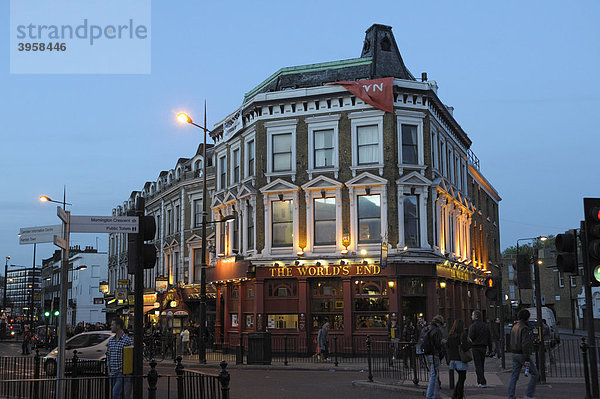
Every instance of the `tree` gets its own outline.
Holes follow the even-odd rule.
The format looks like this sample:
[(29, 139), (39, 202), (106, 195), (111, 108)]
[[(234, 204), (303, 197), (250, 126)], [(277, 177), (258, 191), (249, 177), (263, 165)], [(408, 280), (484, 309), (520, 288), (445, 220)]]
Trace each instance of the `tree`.
[[(532, 255), (534, 250), (545, 249), (555, 250), (555, 235), (549, 235), (547, 240), (543, 241), (539, 240), (532, 241), (519, 245), (519, 254), (523, 254)], [(502, 253), (502, 258), (515, 258), (517, 251), (516, 245), (507, 247)]]

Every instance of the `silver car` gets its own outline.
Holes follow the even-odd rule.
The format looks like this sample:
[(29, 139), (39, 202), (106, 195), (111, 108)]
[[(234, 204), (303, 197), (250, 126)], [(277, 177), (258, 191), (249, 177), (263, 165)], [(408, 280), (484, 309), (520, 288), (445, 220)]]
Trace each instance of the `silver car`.
[[(68, 373), (69, 369), (69, 364), (74, 352), (72, 351), (77, 350), (77, 356), (79, 360), (91, 360), (104, 361), (106, 358), (106, 352), (109, 339), (116, 334), (109, 331), (92, 331), (79, 334), (66, 341), (66, 356), (67, 364), (65, 368)], [(56, 360), (58, 353), (58, 348), (54, 348), (48, 355), (44, 357), (44, 369), (47, 375), (52, 376), (56, 375)]]

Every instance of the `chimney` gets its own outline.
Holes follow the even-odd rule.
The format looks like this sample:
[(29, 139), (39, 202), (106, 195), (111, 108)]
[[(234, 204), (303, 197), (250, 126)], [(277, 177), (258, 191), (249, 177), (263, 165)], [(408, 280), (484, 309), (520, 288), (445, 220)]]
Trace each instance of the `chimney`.
[(428, 78), (427, 73), (428, 72), (422, 72), (421, 76), (422, 82), (426, 82)]

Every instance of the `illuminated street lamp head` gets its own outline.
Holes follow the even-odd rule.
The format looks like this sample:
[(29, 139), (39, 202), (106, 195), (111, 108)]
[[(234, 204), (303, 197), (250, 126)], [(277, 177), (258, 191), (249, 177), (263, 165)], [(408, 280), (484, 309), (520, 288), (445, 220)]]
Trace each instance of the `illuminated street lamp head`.
[(192, 120), (190, 116), (185, 113), (179, 113), (176, 118), (177, 118), (179, 122), (184, 123), (192, 123)]
[(43, 195), (39, 197), (40, 201), (44, 202), (48, 202), (52, 200), (47, 196)]
[(539, 239), (539, 240), (543, 242), (547, 240), (549, 238), (545, 236), (541, 236), (537, 238)]

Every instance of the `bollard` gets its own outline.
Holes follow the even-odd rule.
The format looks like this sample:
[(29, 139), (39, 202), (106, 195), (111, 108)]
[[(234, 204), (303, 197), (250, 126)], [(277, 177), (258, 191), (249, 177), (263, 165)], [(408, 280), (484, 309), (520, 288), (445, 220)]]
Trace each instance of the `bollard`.
[(79, 399), (79, 381), (77, 377), (78, 377), (78, 361), (77, 350), (73, 350), (73, 356), (72, 360), (73, 364), (73, 368), (71, 382), (71, 398), (74, 399)]
[(157, 382), (159, 377), (158, 373), (155, 368), (156, 368), (157, 363), (153, 358), (150, 362), (150, 366), (151, 368), (149, 372), (147, 377), (148, 383), (148, 399), (156, 399)]
[(368, 335), (366, 340), (367, 350), (368, 370), (368, 378), (369, 382), (373, 382), (372, 368), (371, 349), (371, 340), (370, 335)]
[(414, 385), (418, 385), (419, 383), (418, 373), (417, 358), (415, 341), (414, 340), (410, 342), (411, 360), (413, 368), (413, 381)]
[(220, 364), (221, 370), (218, 377), (221, 387), (221, 399), (229, 399), (229, 391), (230, 375), (226, 369), (227, 366), (227, 362), (223, 360)]
[(336, 335), (333, 337), (334, 341), (334, 364), (337, 368), (339, 364), (338, 361), (338, 349), (337, 344), (338, 336)]
[(181, 362), (182, 361), (182, 357), (181, 356), (177, 356), (176, 361), (177, 365), (176, 365), (175, 369), (177, 376), (177, 398), (179, 399), (184, 399), (183, 378), (184, 368)]
[(580, 345), (581, 351), (582, 349), (582, 354), (584, 369), (584, 376), (585, 380), (586, 394), (585, 399), (590, 399), (591, 397), (590, 382), (590, 375), (589, 370), (587, 350), (588, 350), (588, 346), (586, 342), (586, 337), (581, 337), (582, 342)]
[(287, 366), (288, 364), (288, 352), (287, 354), (288, 348), (288, 343), (287, 345), (288, 339), (288, 334), (284, 335), (284, 366)]
[(40, 367), (40, 360), (39, 349), (36, 349), (36, 353), (34, 359), (34, 378), (35, 380), (33, 390), (33, 399), (39, 399), (39, 389)]

